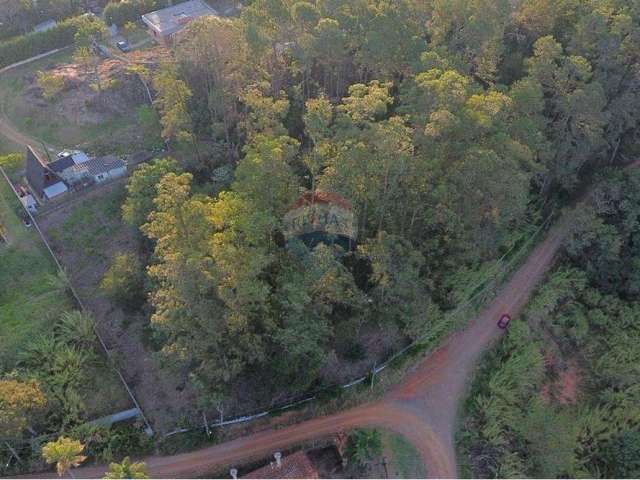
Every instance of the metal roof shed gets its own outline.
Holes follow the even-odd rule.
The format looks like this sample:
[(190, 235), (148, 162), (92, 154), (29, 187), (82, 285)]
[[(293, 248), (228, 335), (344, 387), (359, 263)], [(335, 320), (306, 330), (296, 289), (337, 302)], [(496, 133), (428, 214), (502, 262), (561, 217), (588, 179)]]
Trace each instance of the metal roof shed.
[(143, 22), (153, 31), (155, 35), (165, 38), (174, 34), (180, 30), (191, 21), (197, 18), (208, 15), (217, 15), (218, 12), (201, 0), (190, 0), (185, 2), (163, 9), (148, 13), (142, 16)]

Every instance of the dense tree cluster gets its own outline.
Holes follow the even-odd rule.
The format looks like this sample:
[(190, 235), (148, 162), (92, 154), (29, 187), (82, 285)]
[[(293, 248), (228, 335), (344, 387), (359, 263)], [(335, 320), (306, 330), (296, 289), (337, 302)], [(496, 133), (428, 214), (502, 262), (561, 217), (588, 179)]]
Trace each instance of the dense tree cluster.
[[(334, 358), (362, 358), (361, 332), (378, 330), (402, 343), (422, 335), (452, 307), (469, 284), (468, 274), (496, 258), (549, 202), (570, 197), (585, 179), (605, 166), (624, 163), (635, 154), (640, 106), (640, 10), (622, 0), (500, 1), (254, 0), (235, 19), (201, 18), (186, 26), (172, 50), (172, 58), (149, 75), (163, 136), (176, 160), (161, 160), (137, 170), (130, 179), (123, 216), (146, 237), (139, 257), (147, 266), (147, 279), (130, 279), (147, 293), (153, 325), (165, 360), (190, 377), (208, 399), (224, 396), (239, 378), (271, 376), (273, 388), (305, 389), (321, 381)], [(359, 245), (350, 253), (324, 243), (312, 249), (296, 241), (283, 246), (283, 216), (302, 191), (331, 191), (353, 202)], [(127, 289), (114, 280), (128, 278), (127, 260), (120, 259), (113, 267), (110, 281), (115, 296)], [(614, 233), (583, 248), (621, 252)], [(629, 271), (622, 274), (631, 292), (634, 288), (633, 267), (621, 259)], [(234, 176), (220, 180), (220, 171), (230, 165)]]
[[(640, 473), (638, 460), (640, 413), (639, 365), (640, 361), (640, 295), (632, 268), (640, 258), (640, 253), (634, 245), (640, 212), (637, 190), (640, 174), (629, 171), (612, 173), (594, 192), (586, 204), (575, 213), (571, 234), (567, 240), (563, 262), (539, 291), (527, 309), (526, 319), (530, 327), (523, 322), (514, 322), (505, 342), (487, 360), (472, 394), (463, 439), (474, 476), (522, 477), (527, 476), (554, 478), (583, 476), (601, 478), (633, 478)], [(543, 349), (561, 362), (575, 362), (579, 369), (577, 405), (545, 400), (542, 386), (554, 381), (554, 373), (547, 370), (541, 353)], [(563, 366), (555, 365), (557, 377)]]

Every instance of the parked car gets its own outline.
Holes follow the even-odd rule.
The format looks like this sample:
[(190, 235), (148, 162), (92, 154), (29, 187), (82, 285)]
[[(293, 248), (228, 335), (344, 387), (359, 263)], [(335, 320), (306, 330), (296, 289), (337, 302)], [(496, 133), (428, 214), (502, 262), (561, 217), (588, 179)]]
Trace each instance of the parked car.
[(502, 329), (506, 329), (511, 321), (511, 316), (505, 313), (500, 318), (497, 323), (497, 326)]
[(118, 41), (116, 45), (120, 51), (125, 52), (125, 53), (130, 51), (131, 49), (127, 41)]

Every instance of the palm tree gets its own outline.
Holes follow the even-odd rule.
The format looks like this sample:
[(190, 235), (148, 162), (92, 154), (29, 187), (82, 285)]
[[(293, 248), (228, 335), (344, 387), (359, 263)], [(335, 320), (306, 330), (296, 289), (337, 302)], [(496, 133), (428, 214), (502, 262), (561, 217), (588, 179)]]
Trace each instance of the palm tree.
[(349, 436), (345, 453), (348, 459), (356, 463), (361, 466), (365, 466), (371, 461), (382, 454), (382, 444), (380, 432), (376, 430), (356, 430)]
[(130, 458), (126, 456), (121, 463), (111, 463), (109, 467), (109, 471), (105, 474), (104, 479), (147, 479), (149, 477), (146, 471), (146, 466), (144, 462), (131, 463)]
[(46, 444), (42, 450), (42, 454), (47, 463), (51, 464), (55, 463), (57, 474), (61, 477), (68, 471), (73, 478), (70, 468), (78, 466), (88, 457), (81, 455), (85, 446), (78, 441), (65, 437), (61, 437), (57, 440)]
[(87, 313), (79, 311), (72, 311), (63, 313), (57, 326), (59, 334), (63, 341), (68, 344), (74, 343), (89, 350), (94, 344), (96, 340), (96, 335), (94, 331), (94, 321), (91, 315)]

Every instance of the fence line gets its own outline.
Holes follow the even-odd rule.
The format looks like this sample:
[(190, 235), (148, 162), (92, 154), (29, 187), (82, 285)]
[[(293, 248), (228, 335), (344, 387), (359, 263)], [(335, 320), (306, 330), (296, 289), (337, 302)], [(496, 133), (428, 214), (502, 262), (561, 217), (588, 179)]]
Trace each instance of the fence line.
[[(67, 275), (41, 230), (35, 218), (32, 214), (22, 203), (18, 194), (11, 181), (2, 167), (0, 167), (0, 172), (8, 184), (23, 209), (29, 216), (40, 237), (54, 261), (59, 271), (63, 276), (76, 301), (84, 313), (91, 313), (84, 305)], [(102, 337), (97, 328), (93, 315), (91, 315), (93, 330), (107, 357), (109, 365), (114, 369), (125, 388), (130, 398), (139, 412), (146, 426), (146, 432), (149, 436), (153, 435), (153, 430), (144, 413), (141, 407), (123, 376), (120, 370), (116, 365), (114, 360)]]
[[(250, 414), (238, 416), (231, 419), (206, 424), (201, 427), (179, 428), (164, 435), (165, 438), (178, 434), (196, 430), (220, 427), (228, 425), (248, 422), (310, 402), (316, 399), (318, 393), (335, 388), (346, 390), (371, 378), (386, 369), (391, 363), (414, 347), (419, 346), (434, 334), (431, 330), (401, 349), (379, 365), (372, 368), (369, 375), (362, 376), (343, 385), (337, 385), (320, 389), (304, 398), (292, 401), (284, 405)], [(494, 284), (490, 281), (485, 287), (468, 298), (465, 302), (447, 314), (453, 318), (464, 309), (472, 305), (479, 296), (489, 290)], [(556, 213), (552, 211), (536, 230), (519, 249), (520, 253), (525, 252), (539, 234), (546, 228)], [(491, 278), (487, 278), (468, 291), (472, 292), (484, 282), (491, 279), (495, 280), (501, 271), (506, 272), (518, 260), (520, 255), (516, 256), (500, 268), (492, 267), (488, 272), (494, 272)], [(496, 266), (501, 264), (508, 255), (515, 250), (516, 244), (495, 262)]]
[[(290, 402), (282, 406), (278, 406), (251, 414), (238, 416), (231, 419), (206, 424), (201, 427), (187, 428), (182, 428), (166, 433), (163, 437), (169, 437), (181, 433), (208, 428), (213, 428), (252, 421), (315, 400), (318, 393), (334, 388), (346, 390), (365, 381), (372, 376), (376, 375), (388, 367), (391, 363), (405, 354), (411, 349), (422, 344), (434, 335), (431, 330), (401, 349), (379, 365), (372, 368), (370, 374), (362, 376), (343, 385), (323, 388), (304, 398)], [(478, 297), (488, 291), (494, 284), (490, 281), (496, 279), (501, 272), (505, 272), (520, 257), (517, 255), (503, 266), (502, 263), (516, 248), (518, 244), (514, 244), (506, 253), (502, 255), (488, 271), (486, 278), (478, 282), (474, 287), (466, 290), (472, 293), (484, 283), (488, 282), (482, 289), (472, 295), (463, 303), (446, 315), (453, 318), (459, 313), (473, 304)], [(153, 432), (150, 425), (138, 403), (119, 370), (113, 363), (112, 358), (94, 323), (94, 331), (113, 366), (134, 403), (138, 408), (149, 432)], [(536, 230), (519, 249), (523, 253), (540, 233), (551, 221), (555, 213), (553, 210)], [(67, 277), (65, 273), (31, 213), (27, 212), (59, 269)], [(69, 280), (68, 285), (82, 310), (87, 311)], [(0, 166), (0, 170), (18, 199), (18, 195), (6, 174)]]

